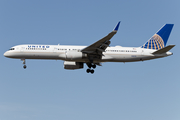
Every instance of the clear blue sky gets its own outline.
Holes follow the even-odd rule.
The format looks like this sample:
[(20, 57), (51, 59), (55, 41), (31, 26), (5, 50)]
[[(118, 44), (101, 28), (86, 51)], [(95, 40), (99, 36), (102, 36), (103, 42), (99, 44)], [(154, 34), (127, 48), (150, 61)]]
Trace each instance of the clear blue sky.
[[(180, 56), (179, 50), (180, 40), (180, 6), (180, 0), (112, 0), (91, 0), (89, 1), (81, 0), (2, 0), (0, 2), (0, 42), (1, 40), (0, 55), (0, 120), (93, 120), (180, 120), (180, 79), (179, 74), (180, 62), (179, 64)], [(21, 44), (50, 44), (77, 45), (89, 45), (105, 36), (114, 28), (118, 21), (122, 21), (118, 33), (112, 38), (111, 46), (119, 45), (124, 46), (130, 46), (137, 47), (142, 45), (161, 27), (167, 23), (173, 23), (174, 27), (167, 43), (176, 45), (171, 51), (174, 55), (164, 58), (142, 62), (128, 63), (103, 63), (103, 67), (97, 67), (93, 75), (85, 73), (86, 68), (79, 70), (69, 71), (63, 69), (63, 61), (47, 60), (27, 60), (27, 70), (22, 69), (22, 61), (14, 59), (4, 58), (3, 53), (13, 46)]]

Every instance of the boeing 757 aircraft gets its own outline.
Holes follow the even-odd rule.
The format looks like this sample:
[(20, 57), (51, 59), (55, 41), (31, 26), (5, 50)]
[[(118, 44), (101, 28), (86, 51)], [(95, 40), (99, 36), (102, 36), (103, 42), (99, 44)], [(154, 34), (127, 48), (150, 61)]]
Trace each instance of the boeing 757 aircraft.
[(44, 59), (59, 60), (63, 60), (64, 62), (64, 69), (68, 69), (72, 70), (76, 69), (80, 69), (84, 67), (84, 62), (88, 66), (87, 73), (91, 73), (93, 74), (97, 64), (100, 67), (102, 62), (131, 62), (148, 60), (153, 59), (160, 58), (168, 56), (173, 54), (172, 53), (168, 51), (173, 48), (175, 45), (170, 45), (166, 46), (169, 36), (173, 27), (173, 24), (166, 24), (159, 30), (143, 45), (139, 47), (123, 47), (119, 46), (111, 47), (109, 46), (111, 42), (110, 39), (117, 33), (120, 23), (119, 21), (118, 23), (112, 32), (111, 32), (106, 36), (98, 41), (88, 46), (80, 46), (58, 45), (37, 45), (33, 44), (19, 45), (13, 47), (4, 53), (4, 56), (9, 58), (22, 59), (24, 66), (23, 65), (24, 70), (27, 67), (25, 63), (26, 58), (27, 59)]

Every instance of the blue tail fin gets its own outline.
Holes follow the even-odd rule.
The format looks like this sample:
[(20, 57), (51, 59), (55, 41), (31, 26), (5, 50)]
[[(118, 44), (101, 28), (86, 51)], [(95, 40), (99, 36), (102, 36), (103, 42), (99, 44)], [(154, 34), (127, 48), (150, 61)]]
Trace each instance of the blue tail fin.
[(174, 24), (166, 24), (155, 34), (142, 46), (141, 47), (141, 48), (152, 49), (158, 50), (163, 48), (165, 47), (167, 42), (172, 29)]

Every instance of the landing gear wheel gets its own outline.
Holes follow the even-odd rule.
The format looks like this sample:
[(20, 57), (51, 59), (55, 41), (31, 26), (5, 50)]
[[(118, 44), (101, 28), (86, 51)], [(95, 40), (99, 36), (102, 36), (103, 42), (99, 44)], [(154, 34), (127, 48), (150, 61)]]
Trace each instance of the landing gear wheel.
[(94, 72), (94, 70), (91, 70), (91, 74), (95, 73)]
[(25, 65), (22, 67), (25, 69), (28, 67)]
[(96, 66), (95, 64), (91, 66), (93, 67), (91, 68), (94, 68), (95, 70)]
[(93, 66), (90, 64), (87, 66), (90, 68)]
[(86, 72), (88, 73), (92, 70), (89, 69), (87, 69)]
[(86, 72), (89, 73), (93, 74), (94, 72), (94, 70), (88, 69), (87, 68)]

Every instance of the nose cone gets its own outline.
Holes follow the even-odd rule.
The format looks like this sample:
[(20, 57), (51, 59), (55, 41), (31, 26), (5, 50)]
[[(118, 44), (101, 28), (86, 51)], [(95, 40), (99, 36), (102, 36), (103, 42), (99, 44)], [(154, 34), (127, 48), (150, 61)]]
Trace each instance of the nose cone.
[(5, 51), (4, 56), (7, 57), (7, 52), (6, 53)]
[(7, 50), (4, 54), (5, 57), (10, 57), (10, 55), (8, 51)]

